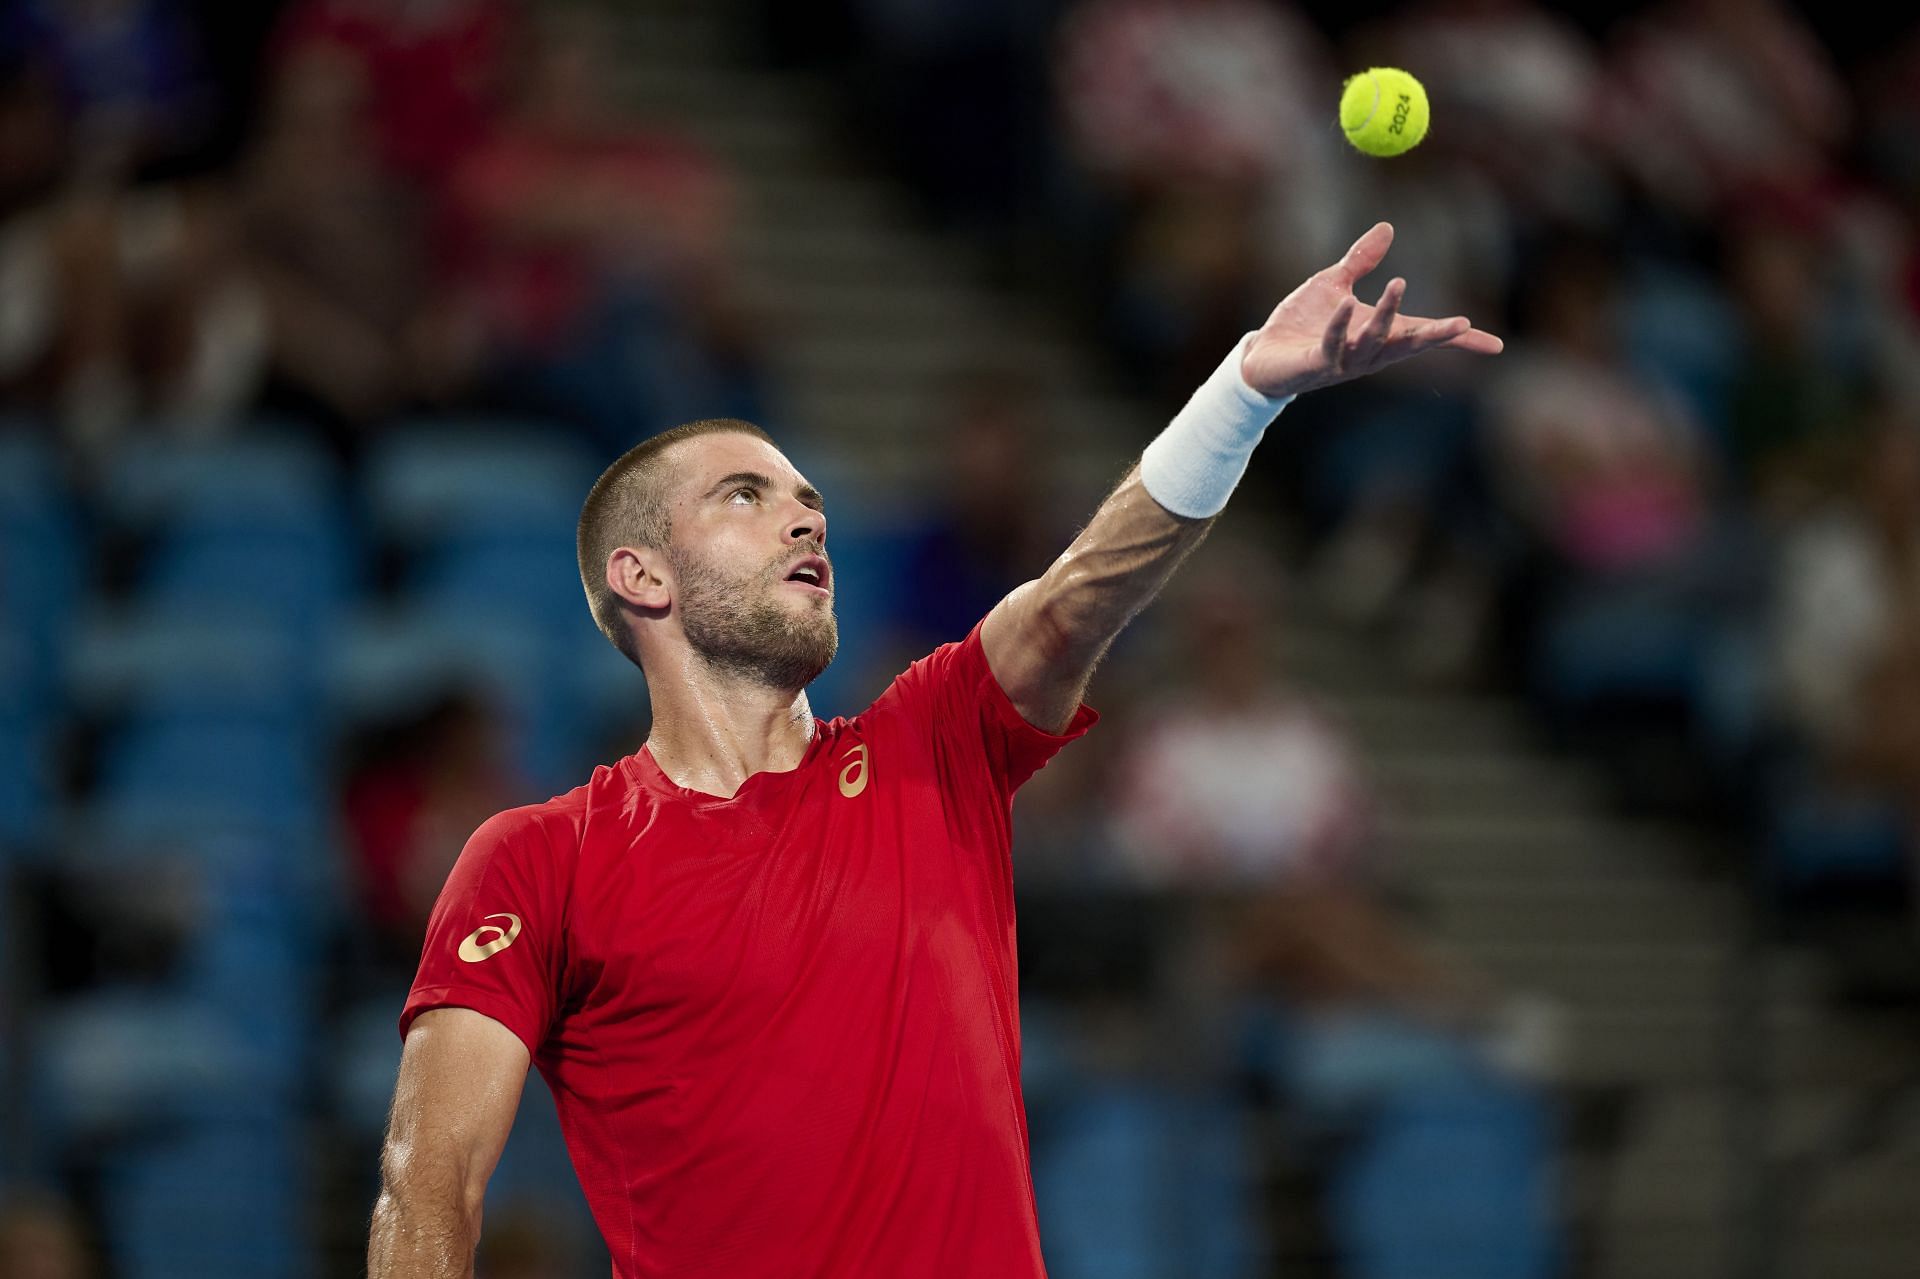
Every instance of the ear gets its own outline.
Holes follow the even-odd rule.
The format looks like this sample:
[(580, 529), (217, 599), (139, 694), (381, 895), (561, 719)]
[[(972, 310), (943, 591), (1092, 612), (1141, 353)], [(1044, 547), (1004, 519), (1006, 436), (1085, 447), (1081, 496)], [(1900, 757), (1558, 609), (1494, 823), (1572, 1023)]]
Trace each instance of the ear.
[(607, 585), (617, 596), (639, 608), (651, 610), (665, 610), (670, 606), (673, 596), (673, 584), (665, 557), (655, 547), (617, 547), (609, 556), (606, 571)]

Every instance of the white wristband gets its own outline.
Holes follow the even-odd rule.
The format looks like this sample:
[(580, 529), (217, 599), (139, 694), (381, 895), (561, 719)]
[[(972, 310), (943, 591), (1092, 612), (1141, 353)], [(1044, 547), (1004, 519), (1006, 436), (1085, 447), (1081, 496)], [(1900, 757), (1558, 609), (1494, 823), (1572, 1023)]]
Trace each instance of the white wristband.
[(1174, 514), (1189, 518), (1208, 518), (1222, 510), (1245, 470), (1252, 451), (1272, 421), (1295, 396), (1269, 397), (1255, 390), (1245, 382), (1239, 366), (1251, 332), (1242, 337), (1222, 363), (1143, 452), (1140, 462), (1141, 482), (1156, 502)]

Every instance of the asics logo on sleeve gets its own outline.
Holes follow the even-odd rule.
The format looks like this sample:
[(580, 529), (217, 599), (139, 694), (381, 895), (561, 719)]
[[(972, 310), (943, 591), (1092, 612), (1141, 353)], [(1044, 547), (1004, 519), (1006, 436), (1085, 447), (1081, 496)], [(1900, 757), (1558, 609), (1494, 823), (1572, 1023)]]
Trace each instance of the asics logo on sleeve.
[(484, 924), (461, 942), (458, 948), (458, 957), (465, 962), (478, 963), (510, 947), (520, 934), (523, 925), (520, 917), (511, 913), (498, 913), (485, 916), (486, 920), (503, 919), (509, 921), (506, 927), (495, 924)]
[(855, 757), (839, 773), (838, 782), (840, 793), (847, 798), (858, 797), (866, 787), (868, 779), (868, 747), (863, 743), (851, 748), (842, 758)]

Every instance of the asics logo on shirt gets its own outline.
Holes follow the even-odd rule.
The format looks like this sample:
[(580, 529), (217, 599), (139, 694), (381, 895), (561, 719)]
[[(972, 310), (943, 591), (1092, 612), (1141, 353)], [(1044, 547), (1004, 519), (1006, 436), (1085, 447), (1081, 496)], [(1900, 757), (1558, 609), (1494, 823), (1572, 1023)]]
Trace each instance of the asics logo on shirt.
[(510, 947), (520, 934), (523, 925), (520, 917), (511, 913), (498, 913), (485, 916), (486, 920), (501, 919), (509, 921), (506, 927), (495, 924), (484, 924), (460, 943), (457, 954), (461, 960), (471, 963), (480, 962)]
[(858, 797), (866, 787), (868, 779), (868, 747), (863, 743), (851, 748), (842, 758), (855, 757), (839, 773), (838, 782), (840, 793), (847, 798)]

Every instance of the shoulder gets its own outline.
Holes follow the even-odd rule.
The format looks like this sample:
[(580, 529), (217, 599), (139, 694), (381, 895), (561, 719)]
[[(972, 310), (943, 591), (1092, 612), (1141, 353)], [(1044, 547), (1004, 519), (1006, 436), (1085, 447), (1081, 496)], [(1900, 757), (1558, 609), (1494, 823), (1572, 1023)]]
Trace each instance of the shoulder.
[(604, 765), (596, 769), (594, 780), (543, 801), (518, 805), (498, 811), (475, 829), (468, 846), (487, 853), (505, 853), (530, 862), (561, 865), (576, 859), (581, 849), (595, 789), (604, 789), (607, 780), (600, 775), (619, 772)]
[(988, 671), (980, 639), (981, 623), (977, 621), (966, 637), (941, 644), (928, 653), (910, 661), (873, 702), (856, 720), (863, 721), (924, 700), (941, 686), (957, 681), (966, 681)]

